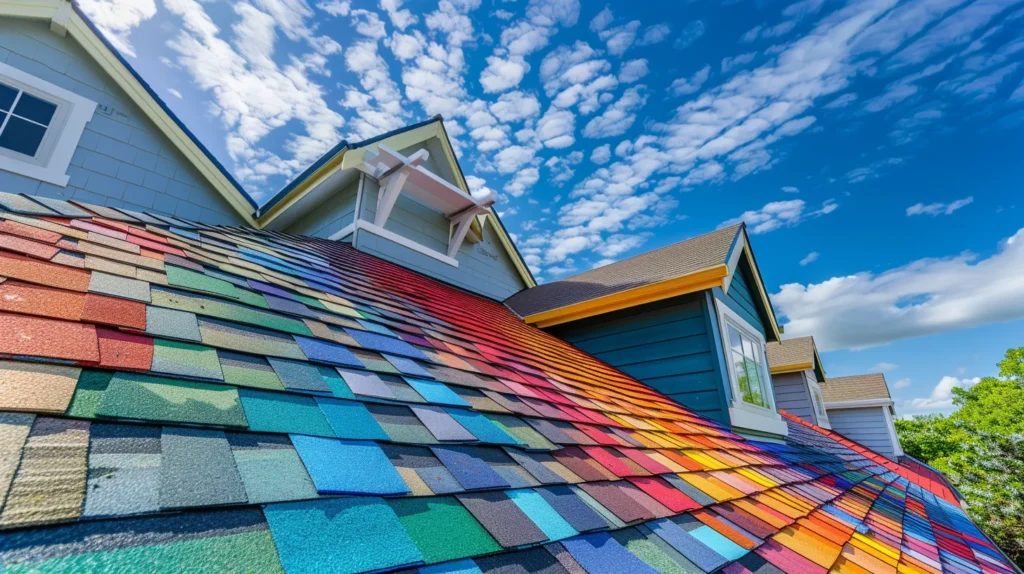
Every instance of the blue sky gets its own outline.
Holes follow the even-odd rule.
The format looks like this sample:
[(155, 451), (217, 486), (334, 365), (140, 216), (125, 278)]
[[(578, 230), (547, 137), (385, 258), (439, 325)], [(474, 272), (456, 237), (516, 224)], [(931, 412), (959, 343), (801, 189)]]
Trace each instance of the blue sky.
[(341, 138), (356, 141), (442, 113), (472, 186), (498, 191), (502, 218), (539, 279), (553, 280), (740, 221), (747, 221), (761, 270), (788, 336), (815, 334), (830, 376), (884, 370), (902, 414), (950, 410), (949, 390), (990, 374), (1007, 347), (1024, 345), (1024, 226), (1021, 183), (1024, 179), (1024, 0), (691, 1), (471, 0), (213, 0), (83, 0), (79, 3), (165, 101), (261, 203)]

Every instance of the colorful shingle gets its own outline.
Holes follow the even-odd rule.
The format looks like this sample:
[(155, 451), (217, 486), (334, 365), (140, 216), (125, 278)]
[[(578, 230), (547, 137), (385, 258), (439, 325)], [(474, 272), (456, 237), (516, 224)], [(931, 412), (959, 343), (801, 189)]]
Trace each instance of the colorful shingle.
[(889, 461), (838, 435), (790, 418), (787, 444), (750, 441), (680, 406), (621, 372), (526, 324), (504, 306), (469, 295), (339, 243), (269, 232), (203, 225), (98, 207), (43, 203), (75, 221), (0, 213), (0, 418), (0, 559), (10, 571), (122, 569), (243, 571), (342, 572), (419, 568), (421, 572), (693, 572), (958, 571), (1010, 573), (1010, 566), (962, 511), (954, 495), (933, 473)]

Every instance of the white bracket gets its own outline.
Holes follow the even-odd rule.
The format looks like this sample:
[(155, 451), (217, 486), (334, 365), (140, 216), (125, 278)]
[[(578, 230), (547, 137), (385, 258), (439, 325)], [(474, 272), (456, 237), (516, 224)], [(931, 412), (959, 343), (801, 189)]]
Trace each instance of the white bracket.
[(447, 255), (451, 258), (455, 258), (471, 227), (477, 215), (483, 214), (487, 211), (485, 207), (475, 206), (451, 217), (449, 238)]
[(72, 9), (72, 5), (70, 1), (64, 0), (60, 4), (51, 19), (50, 28), (52, 32), (62, 37), (66, 37), (67, 31), (67, 27), (69, 22)]
[[(384, 227), (408, 177), (413, 170), (429, 158), (429, 152), (423, 148), (404, 160), (405, 162), (389, 169), (383, 162), (377, 164), (374, 175), (382, 182), (386, 182), (383, 189), (379, 192), (376, 211), (374, 219), (374, 224), (380, 227)], [(372, 150), (367, 150), (368, 155)]]

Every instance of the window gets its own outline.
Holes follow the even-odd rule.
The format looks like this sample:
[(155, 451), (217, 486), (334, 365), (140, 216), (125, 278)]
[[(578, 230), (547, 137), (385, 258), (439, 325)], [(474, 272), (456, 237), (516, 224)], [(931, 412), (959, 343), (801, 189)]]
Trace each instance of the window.
[(34, 158), (37, 154), (56, 111), (58, 106), (17, 88), (0, 82), (0, 148)]
[(729, 347), (728, 352), (735, 384), (739, 391), (739, 397), (746, 403), (771, 409), (770, 392), (769, 387), (770, 383), (766, 373), (763, 350), (763, 344), (727, 319), (726, 324), (728, 343)]
[(815, 409), (818, 416), (819, 420), (826, 416), (826, 411), (823, 402), (820, 389), (817, 385), (812, 385), (811, 387)]
[(0, 63), (0, 169), (64, 187), (68, 182), (67, 169), (86, 125), (95, 111), (96, 103), (7, 64)]

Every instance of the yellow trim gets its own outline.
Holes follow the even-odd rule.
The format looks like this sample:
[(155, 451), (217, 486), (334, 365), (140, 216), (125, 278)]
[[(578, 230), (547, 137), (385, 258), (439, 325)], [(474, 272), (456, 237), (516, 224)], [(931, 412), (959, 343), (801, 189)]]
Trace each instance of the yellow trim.
[[(82, 19), (77, 12), (71, 11), (67, 27), (68, 32), (128, 96), (199, 172), (225, 199), (248, 224), (255, 225), (252, 216), (253, 207), (225, 175), (170, 116)], [(54, 7), (48, 16), (35, 10), (32, 15), (38, 18), (51, 18), (60, 4), (45, 3)], [(2, 5), (0, 15), (14, 15), (10, 5)]]
[(344, 168), (342, 166), (346, 157), (351, 150), (345, 147), (300, 183), (269, 210), (256, 219), (255, 224), (258, 229), (263, 229), (289, 208), (301, 200), (311, 191), (327, 179)]
[(777, 374), (795, 372), (799, 372), (813, 369), (813, 363), (800, 363), (796, 364), (774, 367), (770, 368), (770, 374)]
[(619, 292), (525, 317), (525, 322), (544, 328), (564, 323), (686, 294), (722, 286), (723, 280), (729, 273), (728, 267), (723, 264), (711, 268), (675, 278)]

